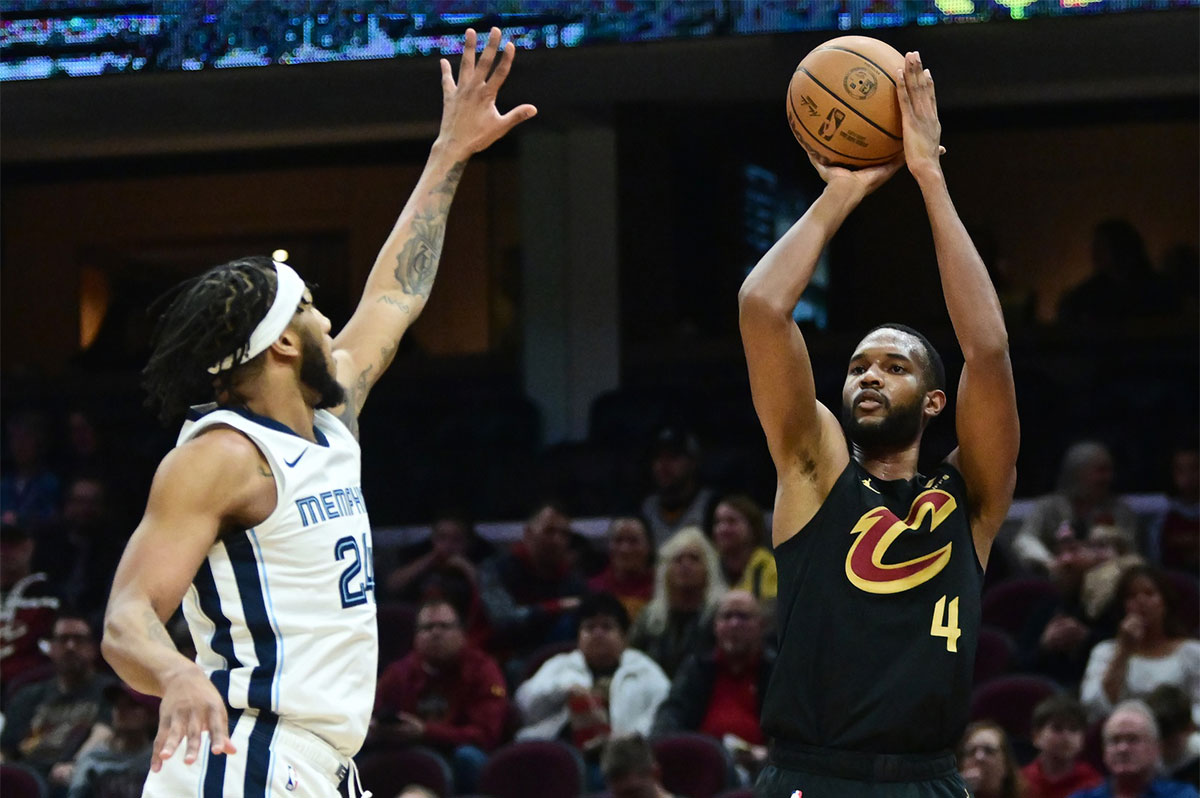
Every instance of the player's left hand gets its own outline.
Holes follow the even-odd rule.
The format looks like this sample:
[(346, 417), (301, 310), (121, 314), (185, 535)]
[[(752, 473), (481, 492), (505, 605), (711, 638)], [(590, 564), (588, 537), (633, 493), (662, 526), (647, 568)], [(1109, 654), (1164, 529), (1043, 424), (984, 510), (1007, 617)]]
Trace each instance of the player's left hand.
[(906, 53), (904, 67), (896, 73), (898, 97), (902, 116), (902, 129), (905, 159), (911, 172), (918, 176), (923, 169), (940, 170), (940, 155), (946, 151), (940, 144), (941, 126), (938, 116), (934, 84), (930, 71), (923, 67), (919, 52)]
[(496, 108), (497, 95), (510, 70), (516, 48), (510, 41), (500, 48), (501, 31), (493, 26), (483, 52), (476, 61), (477, 33), (471, 29), (467, 29), (457, 83), (448, 59), (441, 59), (443, 110), (439, 140), (466, 156), (484, 150), (518, 124), (536, 115), (537, 110), (532, 104), (522, 104), (502, 115)]

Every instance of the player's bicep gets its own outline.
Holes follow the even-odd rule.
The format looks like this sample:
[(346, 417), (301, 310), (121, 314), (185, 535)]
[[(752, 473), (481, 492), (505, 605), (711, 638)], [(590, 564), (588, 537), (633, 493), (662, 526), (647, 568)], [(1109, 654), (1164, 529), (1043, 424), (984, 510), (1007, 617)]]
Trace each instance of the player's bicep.
[(1006, 351), (992, 362), (965, 365), (960, 378), (956, 414), (956, 429), (959, 446), (950, 459), (963, 475), (972, 503), (975, 516), (998, 528), (1011, 503), (1015, 482), (1020, 433), (1011, 363)]
[(749, 374), (753, 403), (766, 437), (771, 456), (779, 470), (788, 470), (794, 461), (805, 452), (815, 452), (819, 445), (822, 428), (821, 411), (825, 409), (817, 402), (811, 363), (802, 334), (789, 317), (775, 313), (758, 311), (743, 307), (740, 325)]
[(377, 297), (366, 293), (351, 319), (333, 341), (333, 347), (338, 380), (347, 390), (349, 407), (356, 413), (360, 411), (370, 390), (391, 363), (397, 350), (400, 338), (415, 319), (425, 300), (396, 291), (380, 293)]

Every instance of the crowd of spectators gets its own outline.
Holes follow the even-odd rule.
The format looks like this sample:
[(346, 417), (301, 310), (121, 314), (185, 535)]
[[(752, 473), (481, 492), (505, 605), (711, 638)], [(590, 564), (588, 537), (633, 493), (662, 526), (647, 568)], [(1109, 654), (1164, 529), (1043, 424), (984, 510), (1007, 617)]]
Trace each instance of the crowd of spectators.
[[(439, 514), (426, 539), (405, 548), (377, 547), (378, 603), (411, 610), (410, 626), (381, 621), (382, 662), (373, 718), (364, 755), (420, 747), (445, 759), (455, 794), (474, 794), (492, 755), (511, 741), (554, 740), (577, 751), (591, 792), (627, 782), (667, 793), (671, 776), (654, 762), (650, 744), (678, 734), (704, 734), (725, 751), (728, 787), (750, 784), (767, 757), (759, 706), (773, 663), (776, 573), (770, 550), (769, 516), (753, 497), (703, 483), (699, 443), (691, 432), (674, 426), (657, 431), (647, 442), (647, 494), (634, 513), (615, 506), (604, 535), (582, 534), (569, 506), (552, 499), (533, 504), (516, 541), (485, 540), (461, 509)], [(1008, 641), (1008, 663), (978, 682), (1018, 675), (1043, 678), (1050, 694), (1018, 724), (976, 713), (958, 753), (963, 775), (977, 796), (1195, 795), (1171, 784), (1196, 784), (1200, 749), (1200, 644), (1197, 640), (1200, 484), (1196, 446), (1176, 446), (1160, 512), (1148, 515), (1113, 490), (1116, 459), (1100, 442), (1078, 441), (1065, 451), (1057, 489), (1009, 524), (993, 557), (1002, 576), (986, 584), (984, 622)], [(86, 412), (71, 412), (57, 433), (67, 443), (57, 458), (50, 457), (51, 428), (45, 416), (16, 415), (5, 425), (8, 465), (0, 481), (0, 686), (4, 723), (0, 746), (6, 766), (25, 768), (55, 796), (122, 796), (144, 775), (157, 716), (155, 700), (121, 685), (99, 659), (97, 631), (114, 569), (134, 519), (117, 497), (133, 492)], [(1016, 585), (1023, 586), (1019, 619), (989, 617), (988, 598)], [(178, 624), (171, 625), (182, 648), (191, 642)]]

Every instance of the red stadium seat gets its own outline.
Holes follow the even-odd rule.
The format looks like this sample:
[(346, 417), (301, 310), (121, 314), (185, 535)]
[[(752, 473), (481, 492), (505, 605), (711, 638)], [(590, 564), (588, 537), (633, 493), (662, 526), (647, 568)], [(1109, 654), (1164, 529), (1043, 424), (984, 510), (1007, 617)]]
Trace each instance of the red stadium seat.
[(974, 683), (976, 687), (1008, 672), (1012, 665), (1016, 647), (1015, 643), (1010, 635), (1002, 630), (984, 625), (980, 629), (974, 669)]
[(0, 794), (5, 798), (44, 798), (46, 794), (43, 784), (33, 773), (19, 766), (5, 765), (0, 765)]
[(412, 650), (417, 611), (414, 605), (401, 602), (387, 601), (377, 604), (377, 620), (379, 635), (379, 670), (381, 671), (393, 662), (405, 657)]
[(453, 777), (449, 766), (443, 758), (432, 750), (420, 747), (378, 749), (364, 756), (358, 763), (363, 785), (377, 795), (392, 796), (399, 794), (405, 787), (415, 784), (426, 788), (445, 798), (453, 794)]
[(990, 720), (1004, 728), (1015, 744), (1028, 741), (1031, 736), (1032, 713), (1038, 703), (1061, 690), (1057, 683), (1045, 677), (1032, 675), (1009, 675), (998, 677), (976, 688), (973, 692), (970, 711), (971, 720)]
[(532, 795), (541, 798), (578, 798), (584, 791), (584, 768), (582, 758), (578, 751), (564, 743), (552, 740), (527, 740), (512, 743), (499, 749), (491, 755), (484, 767), (479, 780), (479, 792), (497, 798), (527, 798)]
[(692, 798), (712, 798), (729, 786), (730, 760), (725, 748), (712, 737), (701, 734), (683, 733), (654, 739), (651, 744), (662, 774), (662, 785), (669, 792), (688, 796)]
[(1047, 579), (1034, 577), (1023, 577), (999, 583), (987, 591), (982, 598), (982, 624), (996, 627), (1015, 637), (1019, 635), (1032, 610), (1047, 601), (1058, 598), (1058, 591), (1055, 585)]

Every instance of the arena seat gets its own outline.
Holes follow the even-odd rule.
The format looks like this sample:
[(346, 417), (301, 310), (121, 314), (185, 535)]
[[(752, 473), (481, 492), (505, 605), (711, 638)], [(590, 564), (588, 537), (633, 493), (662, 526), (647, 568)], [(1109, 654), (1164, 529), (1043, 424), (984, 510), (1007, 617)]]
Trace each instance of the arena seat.
[(974, 668), (973, 682), (976, 687), (1008, 672), (1012, 665), (1016, 649), (1016, 644), (1010, 635), (1003, 630), (985, 625), (980, 628)]
[(1044, 602), (1057, 598), (1058, 592), (1056, 586), (1048, 579), (1037, 577), (1021, 577), (1002, 582), (989, 589), (982, 597), (982, 620), (983, 624), (999, 628), (1011, 635), (1018, 636), (1033, 609)]
[(577, 798), (585, 791), (583, 757), (573, 748), (556, 740), (526, 740), (512, 743), (495, 751), (484, 766), (479, 783), (479, 792), (497, 798), (527, 798), (532, 795), (541, 798)]
[(655, 757), (661, 769), (663, 787), (669, 792), (688, 796), (692, 798), (712, 798), (729, 786), (730, 760), (725, 748), (715, 739), (707, 735), (690, 733), (684, 733), (660, 737), (651, 742)]
[(392, 796), (399, 794), (405, 787), (415, 784), (427, 788), (443, 798), (453, 795), (453, 777), (448, 763), (430, 748), (412, 747), (378, 749), (362, 757), (358, 764), (363, 785), (377, 795)]

